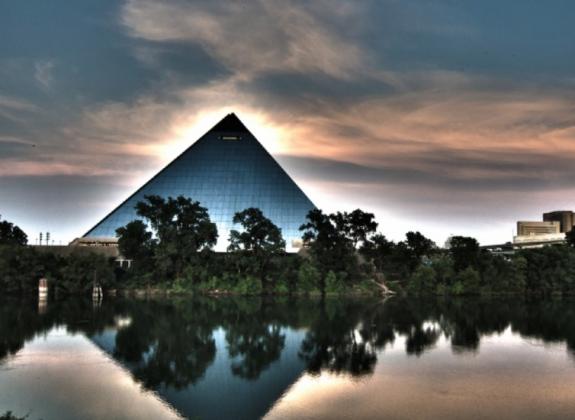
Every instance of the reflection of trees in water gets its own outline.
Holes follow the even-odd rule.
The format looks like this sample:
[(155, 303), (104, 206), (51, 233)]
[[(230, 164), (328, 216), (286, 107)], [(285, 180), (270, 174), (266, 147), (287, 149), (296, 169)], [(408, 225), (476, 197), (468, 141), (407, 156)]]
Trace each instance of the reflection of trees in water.
[(282, 330), (282, 325), (290, 324), (289, 314), (282, 314), (277, 310), (277, 306), (285, 307), (285, 301), (270, 301), (266, 299), (253, 298), (244, 300), (236, 299), (232, 308), (228, 308), (225, 312), (225, 316), (221, 317), (222, 326), (225, 330), (228, 354), (232, 360), (230, 368), (233, 374), (244, 379), (255, 380), (275, 361), (279, 359), (285, 345), (285, 334)]
[(258, 319), (252, 319), (250, 322), (242, 323), (235, 327), (230, 327), (226, 333), (226, 340), (228, 344), (228, 350), (230, 357), (234, 359), (232, 362), (231, 367), (233, 374), (246, 379), (257, 379), (263, 371), (267, 369), (270, 364), (280, 358), (280, 356), (285, 344), (285, 335), (281, 333), (281, 327), (273, 324), (269, 325), (264, 324)]
[[(554, 301), (550, 300), (527, 302), (520, 299), (484, 300), (480, 299), (405, 299), (396, 297), (384, 302), (348, 299), (324, 300), (285, 299), (239, 298), (220, 299), (204, 298), (148, 301), (108, 300), (99, 308), (93, 308), (91, 302), (77, 299), (50, 302), (45, 313), (38, 314), (36, 301), (3, 301), (0, 307), (0, 363), (19, 351), (25, 342), (58, 325), (93, 337), (108, 328), (116, 329), (114, 357), (126, 365), (137, 380), (152, 389), (162, 386), (181, 388), (198, 382), (215, 359), (216, 347), (213, 331), (223, 329), (230, 360), (230, 372), (243, 379), (255, 380), (280, 358), (285, 346), (285, 330), (302, 328), (307, 331), (297, 353), (306, 364), (307, 371), (314, 374), (326, 371), (343, 374), (363, 375), (372, 373), (377, 360), (377, 352), (394, 342), (397, 336), (405, 336), (405, 353), (418, 356), (437, 345), (439, 338), (446, 337), (455, 352), (478, 351), (482, 335), (502, 332), (510, 326), (515, 333), (549, 342), (566, 342), (571, 352), (575, 355), (575, 309), (570, 301)], [(119, 318), (128, 318), (132, 321), (118, 328), (115, 321)]]
[(31, 340), (35, 336), (38, 331), (42, 331), (43, 327), (43, 320), (33, 313), (34, 309), (33, 302), (24, 302), (8, 301), (0, 306), (0, 364), (4, 361), (6, 357), (16, 354), (23, 346), (25, 341)]
[(319, 374), (323, 369), (335, 373), (349, 373), (353, 375), (361, 375), (372, 373), (377, 359), (373, 342), (360, 334), (357, 328), (361, 320), (362, 310), (355, 301), (330, 300), (319, 303), (317, 310), (318, 316), (313, 320), (301, 345), (299, 355), (306, 362), (308, 373)]
[(119, 309), (110, 305), (104, 310), (93, 311), (91, 302), (83, 300), (58, 301), (49, 303), (44, 313), (38, 314), (38, 302), (33, 299), (22, 300), (18, 299), (5, 299), (0, 302), (0, 364), (4, 361), (6, 357), (14, 354), (21, 350), (26, 342), (31, 340), (37, 335), (48, 331), (55, 327), (66, 327), (68, 331), (73, 332), (81, 331), (89, 334), (102, 331), (113, 319), (114, 314), (119, 312)]
[(131, 323), (127, 327), (119, 329), (116, 335), (114, 357), (129, 364), (135, 377), (147, 387), (155, 389), (160, 386), (169, 386), (179, 389), (194, 383), (202, 377), (215, 358), (216, 348), (212, 335), (213, 325), (203, 323), (201, 319), (191, 316), (190, 309), (183, 306), (177, 309), (170, 304), (151, 301), (141, 302), (133, 307), (130, 314)]

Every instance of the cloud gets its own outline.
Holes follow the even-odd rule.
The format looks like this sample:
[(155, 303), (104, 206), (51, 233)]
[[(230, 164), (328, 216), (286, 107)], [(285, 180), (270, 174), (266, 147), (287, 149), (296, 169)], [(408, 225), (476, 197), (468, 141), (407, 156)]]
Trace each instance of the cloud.
[[(9, 96), (0, 95), (0, 121), (3, 119), (7, 120), (12, 123), (17, 123), (27, 122), (26, 118), (32, 113), (38, 111), (38, 107), (26, 100)], [(0, 126), (0, 135), (4, 134)]]
[[(187, 2), (177, 0), (160, 2), (149, 0), (128, 0), (123, 9), (121, 20), (132, 36), (151, 41), (161, 42), (172, 41), (198, 43), (212, 56), (241, 77), (251, 77), (255, 74), (273, 71), (317, 72), (340, 78), (346, 78), (362, 70), (365, 60), (364, 53), (360, 47), (339, 36), (314, 15), (313, 10), (302, 5), (296, 6), (292, 2), (276, 1), (232, 2), (213, 2), (209, 1)], [(340, 19), (344, 19), (348, 9), (342, 1), (332, 1), (320, 12), (326, 14), (341, 13)]]
[[(450, 2), (355, 2), (328, 0), (311, 2), (267, 0), (249, 2), (128, 0), (105, 16), (117, 13), (114, 32), (103, 26), (90, 27), (90, 58), (69, 47), (64, 57), (51, 50), (47, 61), (43, 49), (28, 57), (0, 57), (0, 89), (11, 94), (0, 97), (0, 177), (13, 180), (19, 175), (31, 182), (51, 175), (64, 177), (71, 184), (75, 175), (105, 180), (111, 191), (96, 188), (93, 198), (104, 207), (115, 204), (108, 194), (137, 187), (191, 143), (227, 112), (236, 111), (267, 148), (277, 156), (318, 205), (337, 211), (337, 206), (366, 207), (404, 227), (412, 221), (444, 231), (451, 222), (465, 226), (467, 214), (484, 222), (513, 223), (513, 214), (538, 216), (540, 208), (552, 202), (570, 207), (565, 198), (573, 195), (571, 162), (575, 157), (575, 98), (572, 94), (573, 81), (554, 69), (571, 70), (571, 61), (558, 58), (545, 31), (539, 33), (552, 52), (535, 47), (527, 32), (509, 33), (504, 43), (494, 17), (479, 19), (474, 6)], [(54, 88), (54, 63), (58, 63), (58, 93)], [(19, 90), (10, 90), (24, 79), (31, 85)], [(515, 13), (515, 7), (500, 6), (504, 13)], [(480, 235), (494, 235), (494, 229), (481, 229)], [(67, 81), (75, 81), (69, 90), (60, 87)], [(93, 64), (106, 63), (105, 72)]]
[(457, 193), (469, 191), (510, 192), (527, 192), (561, 190), (570, 187), (575, 176), (575, 169), (570, 158), (562, 158), (550, 154), (532, 153), (513, 153), (501, 154), (498, 160), (494, 160), (487, 152), (462, 152), (444, 151), (427, 154), (421, 157), (420, 161), (426, 163), (418, 168), (408, 165), (388, 165), (375, 166), (345, 161), (315, 157), (280, 155), (276, 158), (293, 174), (307, 182), (321, 182), (326, 184), (375, 187), (379, 185), (396, 186), (407, 188), (430, 188), (434, 191), (443, 190)]
[(44, 90), (51, 90), (53, 81), (53, 76), (52, 72), (55, 65), (53, 61), (49, 60), (43, 60), (37, 61), (34, 65), (35, 73), (34, 71), (34, 76), (36, 80)]

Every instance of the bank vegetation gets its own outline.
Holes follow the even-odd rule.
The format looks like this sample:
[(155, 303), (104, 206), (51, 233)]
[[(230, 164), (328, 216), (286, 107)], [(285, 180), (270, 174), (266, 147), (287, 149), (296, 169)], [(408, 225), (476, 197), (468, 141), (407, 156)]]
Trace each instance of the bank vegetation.
[(39, 252), (28, 246), (25, 233), (10, 222), (0, 220), (0, 292), (10, 294), (37, 293), (38, 279), (45, 277), (57, 293), (68, 294), (88, 293), (96, 283), (108, 290), (133, 290), (140, 289), (182, 293), (259, 295), (264, 294), (308, 294), (327, 295), (395, 293), (415, 295), (503, 295), (507, 294), (570, 295), (575, 293), (575, 233), (568, 233), (566, 244), (534, 249), (519, 250), (512, 255), (496, 255), (481, 248), (475, 238), (459, 236), (450, 238), (448, 247), (442, 249), (419, 232), (408, 232), (403, 241), (393, 242), (380, 233), (374, 215), (360, 210), (327, 214), (317, 209), (311, 210), (301, 228), (303, 248), (298, 254), (286, 253), (286, 244), (280, 229), (257, 208), (248, 208), (235, 214), (233, 221), (236, 228), (230, 232), (228, 252), (218, 253), (213, 250), (218, 240), (217, 226), (210, 219), (208, 210), (198, 202), (182, 196), (164, 199), (158, 196), (148, 196), (136, 206), (138, 218), (117, 230), (119, 250), (123, 257), (131, 260), (131, 267), (119, 267), (115, 259), (81, 249), (66, 256), (48, 252)]

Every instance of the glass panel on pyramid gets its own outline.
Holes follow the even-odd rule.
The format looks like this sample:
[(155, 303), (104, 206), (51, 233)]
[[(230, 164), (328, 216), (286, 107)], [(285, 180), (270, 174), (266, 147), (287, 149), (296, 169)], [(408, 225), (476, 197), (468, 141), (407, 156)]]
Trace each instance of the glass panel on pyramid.
[(304, 223), (306, 215), (315, 206), (290, 177), (247, 129), (234, 113), (227, 116), (89, 231), (83, 237), (87, 239), (114, 238), (116, 229), (138, 218), (135, 209), (136, 202), (143, 200), (145, 195), (158, 195), (164, 197), (175, 197), (182, 195), (199, 202), (208, 209), (211, 218), (217, 225), (219, 236), (216, 251), (226, 251), (230, 229), (240, 229), (239, 225), (234, 226), (232, 222), (234, 213), (249, 207), (257, 207), (281, 229), (289, 252), (297, 251), (301, 238), (300, 225)]

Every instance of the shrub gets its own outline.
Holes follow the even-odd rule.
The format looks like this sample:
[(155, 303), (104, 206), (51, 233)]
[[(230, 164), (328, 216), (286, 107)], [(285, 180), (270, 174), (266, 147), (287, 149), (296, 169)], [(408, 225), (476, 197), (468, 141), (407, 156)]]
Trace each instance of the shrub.
[(337, 276), (334, 272), (330, 270), (327, 275), (325, 280), (326, 284), (326, 292), (328, 293), (339, 294), (345, 292), (345, 283), (343, 280), (342, 276)]
[(467, 267), (467, 268), (459, 272), (455, 277), (455, 282), (452, 288), (452, 293), (457, 295), (468, 294), (479, 294), (480, 290), (480, 276), (478, 272), (471, 267)]
[(256, 295), (262, 293), (262, 286), (260, 280), (250, 275), (247, 275), (239, 280), (234, 289), (234, 291), (240, 294), (245, 295)]
[(276, 282), (274, 290), (275, 293), (280, 294), (287, 294), (290, 292), (289, 288), (287, 284), (283, 282)]
[(303, 292), (308, 293), (319, 289), (320, 286), (321, 276), (320, 272), (317, 269), (311, 262), (307, 261), (302, 264), (298, 272), (298, 289)]
[(436, 275), (435, 271), (432, 267), (420, 265), (415, 271), (412, 275), (409, 280), (408, 287), (408, 292), (415, 294), (433, 294), (436, 290)]

